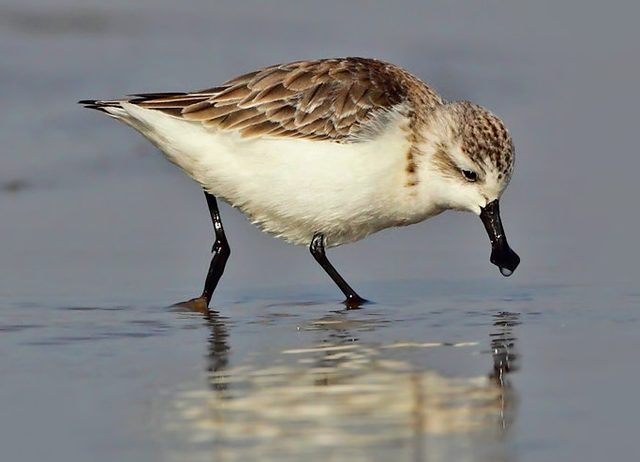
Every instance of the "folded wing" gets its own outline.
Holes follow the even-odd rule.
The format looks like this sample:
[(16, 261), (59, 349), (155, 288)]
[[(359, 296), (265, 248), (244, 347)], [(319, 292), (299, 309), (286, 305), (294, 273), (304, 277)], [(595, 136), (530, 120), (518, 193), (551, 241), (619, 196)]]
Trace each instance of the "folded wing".
[(297, 62), (272, 66), (233, 79), (218, 87), (190, 93), (152, 94), (137, 95), (130, 102), (145, 108), (159, 110), (175, 117), (201, 122), (205, 125), (225, 130), (236, 130), (246, 137), (267, 135), (339, 142), (356, 142), (374, 137), (383, 126), (384, 115), (394, 110), (407, 101), (408, 93), (403, 81), (398, 74), (401, 70), (395, 66), (376, 60), (357, 58), (344, 58)]

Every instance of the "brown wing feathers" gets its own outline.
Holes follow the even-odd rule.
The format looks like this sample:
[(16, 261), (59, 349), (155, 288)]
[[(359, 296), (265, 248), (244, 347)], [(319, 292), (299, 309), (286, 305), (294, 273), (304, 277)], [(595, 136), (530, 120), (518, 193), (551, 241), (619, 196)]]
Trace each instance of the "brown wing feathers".
[(131, 102), (147, 108), (154, 109), (191, 120), (199, 120), (206, 125), (239, 130), (246, 137), (266, 134), (290, 137), (343, 141), (371, 129), (367, 124), (375, 113), (390, 109), (408, 98), (406, 83), (409, 79), (413, 85), (417, 79), (394, 66), (374, 60), (356, 58), (346, 58), (300, 62), (273, 66), (235, 78), (218, 87), (187, 94), (141, 95)]

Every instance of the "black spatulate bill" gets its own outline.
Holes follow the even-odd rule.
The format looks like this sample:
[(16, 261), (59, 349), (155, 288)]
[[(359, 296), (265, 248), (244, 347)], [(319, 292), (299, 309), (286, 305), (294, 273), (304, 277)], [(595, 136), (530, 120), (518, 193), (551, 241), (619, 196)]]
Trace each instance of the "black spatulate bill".
[(490, 260), (494, 265), (498, 266), (503, 276), (510, 276), (515, 270), (520, 262), (520, 257), (512, 250), (508, 244), (501, 221), (499, 209), (499, 202), (497, 199), (487, 204), (482, 210), (480, 216), (491, 242), (492, 250)]

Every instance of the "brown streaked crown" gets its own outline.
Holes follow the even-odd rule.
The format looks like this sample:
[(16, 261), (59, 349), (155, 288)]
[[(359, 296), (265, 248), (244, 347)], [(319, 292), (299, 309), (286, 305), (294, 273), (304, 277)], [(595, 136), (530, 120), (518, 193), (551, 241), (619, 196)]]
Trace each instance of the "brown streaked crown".
[(187, 94), (161, 94), (139, 95), (130, 102), (146, 108), (159, 110), (173, 116), (196, 121), (222, 129), (237, 130), (245, 136), (267, 135), (339, 142), (355, 142), (373, 138), (385, 124), (380, 124), (380, 116), (404, 104), (406, 113), (413, 124), (424, 119), (424, 111), (444, 102), (434, 91), (417, 78), (397, 66), (373, 59), (355, 58), (338, 58), (296, 62), (272, 66), (237, 77), (217, 87)]
[(512, 139), (502, 121), (493, 114), (480, 106), (470, 102), (457, 102), (456, 104), (460, 109), (460, 135), (462, 142), (462, 148), (476, 164), (481, 165), (488, 160), (491, 165), (495, 165), (497, 170), (504, 178), (509, 178), (513, 170), (514, 148)]

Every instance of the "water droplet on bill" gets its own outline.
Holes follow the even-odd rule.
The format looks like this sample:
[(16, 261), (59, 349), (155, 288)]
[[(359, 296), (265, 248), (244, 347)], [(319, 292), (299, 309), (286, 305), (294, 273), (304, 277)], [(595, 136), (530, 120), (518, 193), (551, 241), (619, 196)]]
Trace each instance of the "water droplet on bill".
[(509, 269), (504, 267), (500, 267), (500, 271), (503, 276), (508, 277), (512, 274), (513, 274), (513, 271)]

